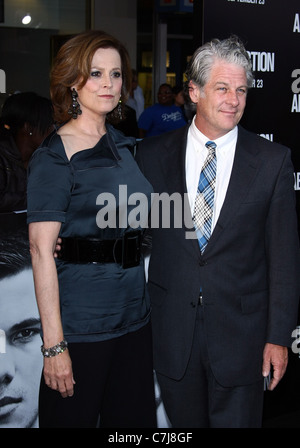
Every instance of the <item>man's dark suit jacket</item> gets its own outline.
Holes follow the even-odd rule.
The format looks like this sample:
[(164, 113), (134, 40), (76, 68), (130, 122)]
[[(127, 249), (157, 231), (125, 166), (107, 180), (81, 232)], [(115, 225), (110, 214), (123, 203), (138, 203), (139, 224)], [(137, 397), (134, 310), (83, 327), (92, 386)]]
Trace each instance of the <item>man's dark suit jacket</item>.
[[(263, 349), (266, 342), (290, 347), (292, 342), (291, 334), (297, 325), (299, 293), (299, 243), (293, 184), (293, 170), (289, 148), (270, 142), (239, 127), (235, 157), (229, 185), (221, 212), (210, 240), (202, 257), (196, 239), (186, 239), (186, 228), (152, 228), (152, 250), (149, 269), (149, 288), (152, 305), (152, 315), (155, 368), (157, 372), (175, 379), (181, 379), (185, 372), (191, 351), (200, 287), (203, 291), (203, 299), (205, 331), (211, 366), (217, 381), (225, 387), (251, 383), (261, 378)], [(185, 157), (188, 126), (153, 138), (145, 138), (139, 145), (137, 151), (137, 162), (156, 193), (186, 193), (185, 170)]]

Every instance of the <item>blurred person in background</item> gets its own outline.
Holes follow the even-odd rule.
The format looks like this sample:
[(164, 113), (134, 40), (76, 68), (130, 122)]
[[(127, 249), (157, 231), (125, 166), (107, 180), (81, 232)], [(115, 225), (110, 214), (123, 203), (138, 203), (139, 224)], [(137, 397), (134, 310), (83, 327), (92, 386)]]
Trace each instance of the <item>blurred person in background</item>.
[(140, 130), (140, 138), (163, 134), (163, 133), (180, 128), (186, 125), (186, 121), (181, 108), (174, 104), (174, 97), (171, 85), (165, 83), (160, 85), (157, 96), (158, 102), (144, 110), (138, 121), (138, 126)]
[(138, 75), (136, 70), (132, 68), (132, 83), (130, 92), (129, 97), (126, 103), (127, 105), (135, 110), (136, 114), (136, 119), (138, 120), (141, 114), (144, 110), (145, 101), (143, 92), (142, 88), (138, 85)]
[(0, 123), (0, 212), (8, 212), (25, 210), (27, 206), (26, 196), (27, 184), (27, 166), (31, 156), (45, 138), (53, 129), (53, 113), (51, 101), (33, 92), (23, 92), (11, 95), (5, 101), (1, 110)]

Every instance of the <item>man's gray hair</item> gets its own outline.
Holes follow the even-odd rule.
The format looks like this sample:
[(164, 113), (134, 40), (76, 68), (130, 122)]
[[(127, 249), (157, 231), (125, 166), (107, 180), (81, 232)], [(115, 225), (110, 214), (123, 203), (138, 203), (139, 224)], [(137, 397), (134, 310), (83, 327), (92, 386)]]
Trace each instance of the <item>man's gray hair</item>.
[(206, 43), (195, 51), (188, 65), (186, 72), (187, 82), (192, 81), (200, 87), (204, 87), (209, 79), (211, 70), (213, 65), (217, 60), (221, 60), (231, 64), (236, 64), (244, 68), (246, 73), (248, 88), (251, 88), (253, 83), (253, 76), (250, 58), (242, 42), (238, 37), (233, 35), (227, 39), (222, 40), (216, 39)]

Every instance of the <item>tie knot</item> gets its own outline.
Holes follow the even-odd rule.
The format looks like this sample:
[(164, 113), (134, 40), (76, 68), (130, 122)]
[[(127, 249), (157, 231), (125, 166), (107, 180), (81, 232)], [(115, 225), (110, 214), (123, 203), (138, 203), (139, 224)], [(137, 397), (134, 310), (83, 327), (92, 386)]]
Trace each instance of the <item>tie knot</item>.
[(217, 149), (216, 148), (216, 143), (212, 141), (208, 141), (205, 145), (210, 151), (213, 150)]

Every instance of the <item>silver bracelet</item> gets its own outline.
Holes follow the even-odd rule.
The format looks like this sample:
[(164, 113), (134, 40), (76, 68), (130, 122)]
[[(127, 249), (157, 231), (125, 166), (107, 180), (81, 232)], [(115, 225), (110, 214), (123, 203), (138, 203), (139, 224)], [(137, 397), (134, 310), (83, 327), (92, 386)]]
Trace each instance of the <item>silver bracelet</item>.
[(44, 357), (52, 357), (56, 356), (61, 353), (62, 353), (67, 349), (68, 345), (67, 341), (65, 340), (63, 340), (56, 345), (52, 347), (46, 349), (43, 344), (41, 347), (41, 351)]

